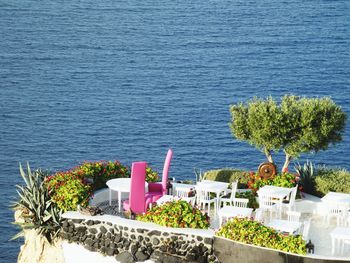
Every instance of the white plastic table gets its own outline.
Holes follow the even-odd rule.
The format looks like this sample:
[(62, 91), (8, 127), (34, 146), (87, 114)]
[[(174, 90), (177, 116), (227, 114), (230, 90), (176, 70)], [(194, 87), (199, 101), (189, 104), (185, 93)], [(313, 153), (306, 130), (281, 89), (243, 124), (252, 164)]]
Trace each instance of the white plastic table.
[(226, 192), (228, 188), (229, 184), (227, 183), (220, 182), (207, 180), (204, 180), (200, 182), (197, 182), (197, 186), (200, 186), (200, 188), (208, 192), (211, 192), (216, 194), (216, 205), (215, 207), (219, 208), (220, 202), (219, 197), (222, 192)]
[(341, 193), (333, 192), (328, 192), (321, 200), (323, 201), (321, 202), (334, 203), (341, 205), (346, 205), (350, 207), (350, 194)]
[(179, 200), (179, 198), (175, 196), (169, 195), (164, 195), (161, 197), (156, 201), (157, 205), (159, 205), (163, 204), (167, 202), (170, 202), (175, 200)]
[(278, 205), (279, 213), (280, 215), (281, 213), (281, 211), (283, 199), (290, 195), (290, 194), (293, 189), (294, 188), (288, 188), (275, 186), (267, 185), (262, 187), (258, 190), (258, 196), (261, 192), (261, 194), (268, 195), (275, 199), (276, 199), (276, 204)]
[[(109, 205), (111, 205), (112, 197), (112, 191), (116, 191), (118, 194), (118, 208), (120, 213), (121, 211), (121, 197), (122, 193), (128, 193), (130, 192), (131, 184), (131, 178), (115, 178), (117, 179), (108, 180), (106, 183), (109, 189)], [(146, 181), (145, 186), (146, 192), (148, 186), (147, 182)]]
[(284, 220), (282, 220), (274, 219), (267, 224), (265, 225), (279, 231), (284, 232), (291, 234), (295, 233), (301, 226), (301, 223), (299, 222)]
[(246, 208), (230, 206), (224, 206), (224, 207), (218, 210), (218, 214), (219, 218), (220, 226), (222, 225), (223, 218), (227, 218), (226, 219), (234, 217), (250, 217), (252, 213), (253, 209), (251, 208)]

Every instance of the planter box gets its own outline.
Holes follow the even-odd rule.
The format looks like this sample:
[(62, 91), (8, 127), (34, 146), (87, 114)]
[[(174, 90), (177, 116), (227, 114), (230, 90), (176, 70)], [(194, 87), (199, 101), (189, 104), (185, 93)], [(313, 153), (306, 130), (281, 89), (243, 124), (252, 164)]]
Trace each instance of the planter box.
[(312, 255), (311, 257), (282, 252), (277, 250), (259, 247), (252, 245), (244, 244), (223, 238), (214, 236), (214, 254), (216, 255), (220, 262), (225, 263), (237, 262), (242, 263), (305, 263), (340, 263), (349, 262), (348, 260), (326, 259)]

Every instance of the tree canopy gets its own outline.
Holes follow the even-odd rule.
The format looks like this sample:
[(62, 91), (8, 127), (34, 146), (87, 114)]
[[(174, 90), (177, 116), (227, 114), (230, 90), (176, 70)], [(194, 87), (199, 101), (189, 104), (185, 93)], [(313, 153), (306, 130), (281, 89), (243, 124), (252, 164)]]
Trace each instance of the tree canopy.
[(280, 99), (279, 103), (271, 97), (265, 99), (255, 98), (245, 104), (241, 103), (230, 106), (231, 118), (230, 126), (233, 136), (240, 140), (245, 141), (263, 151), (270, 162), (274, 162), (272, 156), (272, 152), (284, 151), (286, 158), (282, 171), (285, 171), (292, 159), (299, 157), (301, 153), (316, 152), (327, 149), (330, 145), (341, 141), (344, 130), (347, 117), (346, 113), (329, 97), (317, 98), (309, 98), (290, 95), (286, 95)]

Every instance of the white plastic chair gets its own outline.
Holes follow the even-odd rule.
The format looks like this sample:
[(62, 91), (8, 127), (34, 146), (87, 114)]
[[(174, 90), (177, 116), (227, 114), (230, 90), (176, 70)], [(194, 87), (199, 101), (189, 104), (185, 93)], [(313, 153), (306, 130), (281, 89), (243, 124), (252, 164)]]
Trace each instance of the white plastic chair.
[(259, 208), (262, 209), (265, 213), (265, 211), (269, 212), (269, 217), (271, 221), (272, 218), (272, 213), (277, 211), (277, 205), (273, 199), (273, 197), (267, 193), (260, 193), (258, 194)]
[(232, 202), (232, 206), (237, 207), (239, 207), (246, 208), (248, 204), (249, 200), (250, 199), (240, 198), (233, 198), (231, 202)]
[(295, 202), (297, 191), (297, 187), (299, 186), (295, 186), (291, 192), (287, 201), (288, 201), (287, 203), (283, 202), (282, 204), (282, 208), (285, 208), (290, 211), (290, 210), (294, 210), (295, 206)]
[(296, 211), (288, 211), (286, 212), (287, 214), (288, 221), (298, 222), (300, 221), (301, 213)]
[(206, 191), (206, 190), (199, 186), (196, 186), (197, 201), (198, 203), (199, 208), (205, 210), (207, 204), (208, 206), (208, 215), (210, 215), (210, 207), (213, 202), (214, 204), (214, 208), (216, 211), (216, 207), (217, 199), (215, 198), (211, 198), (210, 196), (210, 192)]
[(190, 203), (190, 204), (194, 205), (195, 201), (195, 197), (189, 197), (189, 193), (188, 188), (176, 187), (175, 190), (175, 196), (181, 199), (182, 200), (183, 200)]
[(264, 221), (263, 218), (263, 214), (264, 210), (260, 208), (259, 208), (255, 210), (255, 215), (254, 220), (261, 223)]
[(229, 189), (228, 188), (227, 192), (230, 192), (230, 196), (229, 198), (221, 197), (220, 198), (220, 208), (223, 203), (224, 206), (228, 204), (227, 203), (230, 205), (232, 205), (232, 201), (235, 197), (237, 191), (238, 181), (236, 181), (231, 183), (231, 190)]
[(309, 239), (309, 234), (311, 223), (311, 219), (310, 219), (306, 221), (305, 220), (303, 224), (302, 237), (307, 243)]
[(323, 222), (327, 224), (328, 226), (330, 223), (332, 218), (336, 218), (337, 222), (337, 226), (346, 225), (346, 219), (348, 215), (348, 207), (343, 205), (336, 204), (336, 203), (325, 202), (322, 204), (323, 210), (324, 208), (323, 218)]

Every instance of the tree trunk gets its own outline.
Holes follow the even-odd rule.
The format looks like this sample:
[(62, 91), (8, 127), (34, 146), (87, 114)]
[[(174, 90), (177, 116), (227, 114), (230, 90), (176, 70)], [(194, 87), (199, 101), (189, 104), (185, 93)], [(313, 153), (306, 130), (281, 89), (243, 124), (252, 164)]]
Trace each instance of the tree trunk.
[(288, 167), (292, 159), (292, 156), (290, 155), (284, 150), (285, 156), (285, 161), (282, 169), (282, 173), (287, 172), (288, 172)]
[(264, 152), (269, 162), (274, 163), (273, 160), (271, 153), (271, 151), (269, 149), (265, 148), (264, 147)]

